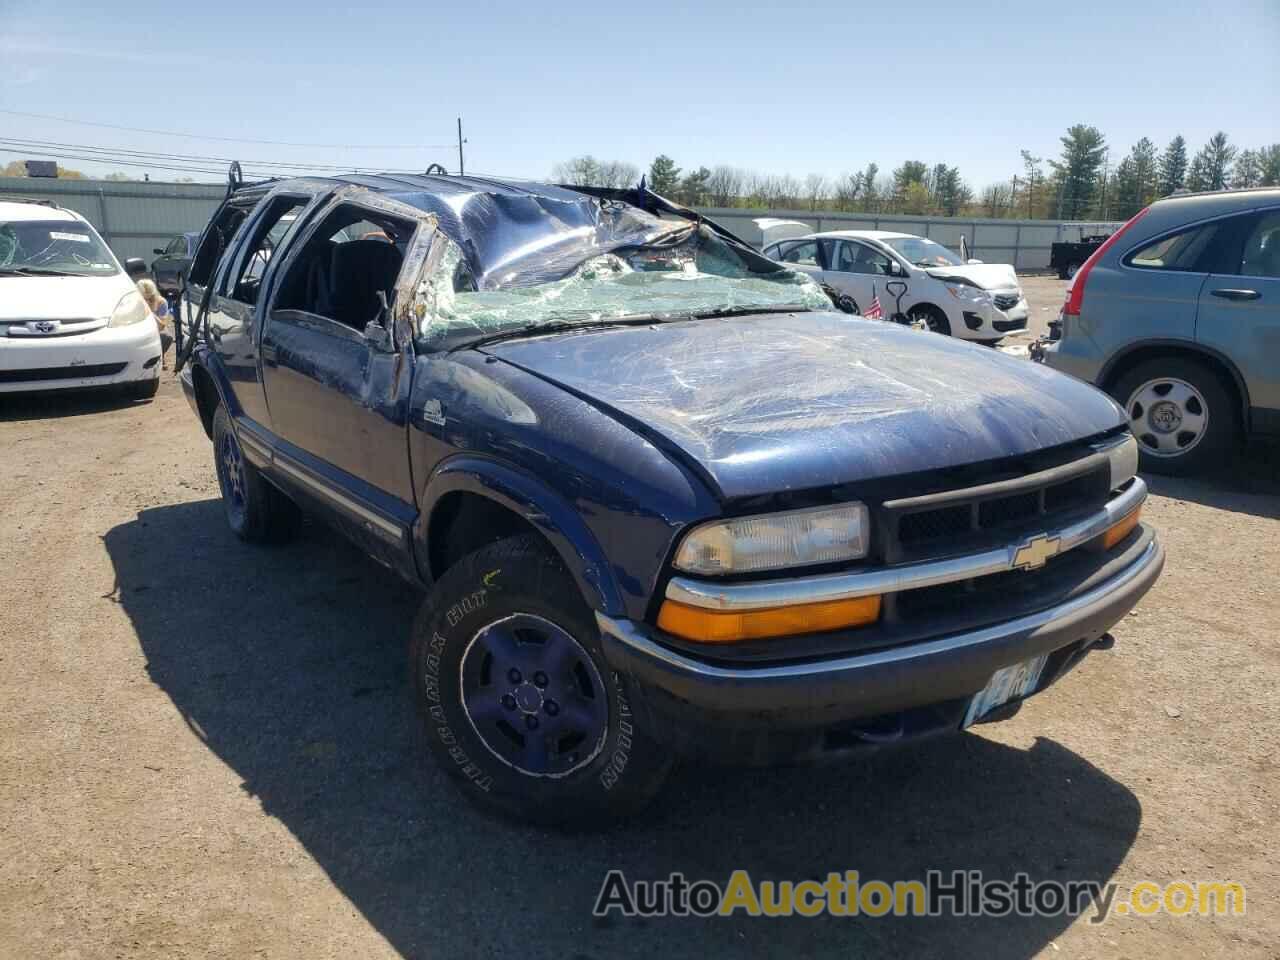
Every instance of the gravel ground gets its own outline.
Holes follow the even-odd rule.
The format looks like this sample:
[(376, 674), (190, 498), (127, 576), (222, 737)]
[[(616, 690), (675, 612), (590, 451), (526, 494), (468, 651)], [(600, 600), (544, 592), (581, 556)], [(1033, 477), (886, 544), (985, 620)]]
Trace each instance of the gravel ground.
[[(150, 405), (67, 398), (0, 402), (0, 562), (5, 588), (0, 630), (0, 957), (461, 957), (505, 952), (527, 957), (710, 956), (733, 952), (783, 956), (1057, 957), (1278, 957), (1280, 676), (1280, 498), (1277, 450), (1254, 447), (1207, 481), (1155, 480), (1147, 513), (1168, 547), (1166, 574), (1115, 633), (1118, 641), (1004, 724), (810, 771), (681, 770), (644, 820), (606, 832), (578, 837), (511, 826), (473, 813), (438, 771), (419, 760), (407, 692), (404, 645), (416, 594), (317, 524), (290, 547), (251, 549), (232, 538), (221, 516), (208, 441), (170, 380)], [(639, 879), (677, 872), (721, 881), (740, 866), (759, 878), (823, 878), (830, 869), (898, 880), (934, 868), (1121, 882), (1228, 879), (1247, 885), (1245, 918), (984, 919), (592, 920), (591, 907), (606, 871), (617, 866)], [(1028, 279), (1036, 324), (1058, 309), (1061, 283)]]

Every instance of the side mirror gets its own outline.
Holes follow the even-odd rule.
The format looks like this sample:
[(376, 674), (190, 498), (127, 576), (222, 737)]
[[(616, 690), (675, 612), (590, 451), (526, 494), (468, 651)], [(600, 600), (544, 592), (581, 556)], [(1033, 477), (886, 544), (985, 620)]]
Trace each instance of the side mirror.
[(899, 277), (904, 275), (904, 271), (900, 263), (895, 260), (890, 260), (889, 272), (891, 276), (895, 276)]
[(127, 258), (124, 263), (124, 269), (128, 276), (135, 281), (145, 276), (148, 270), (146, 262), (142, 258), (135, 257), (131, 258)]
[(153, 248), (153, 254), (159, 255), (163, 255), (165, 251), (161, 248)]

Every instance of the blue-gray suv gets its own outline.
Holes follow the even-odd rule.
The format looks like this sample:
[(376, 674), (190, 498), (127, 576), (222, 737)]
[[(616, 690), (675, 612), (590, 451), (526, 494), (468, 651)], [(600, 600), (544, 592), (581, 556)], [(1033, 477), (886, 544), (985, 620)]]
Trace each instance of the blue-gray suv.
[(1124, 406), (1146, 470), (1171, 474), (1190, 474), (1217, 463), (1244, 434), (1280, 434), (1280, 188), (1171, 196), (1144, 209), (1105, 242), (1077, 273), (1063, 308), (1056, 340), (1042, 352), (1046, 364), (1104, 388)]

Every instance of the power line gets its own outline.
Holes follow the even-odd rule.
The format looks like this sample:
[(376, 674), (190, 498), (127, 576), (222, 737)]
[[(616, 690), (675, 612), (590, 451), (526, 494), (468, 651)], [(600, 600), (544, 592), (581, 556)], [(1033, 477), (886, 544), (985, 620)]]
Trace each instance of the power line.
[[(184, 173), (196, 173), (225, 176), (226, 172), (225, 168), (205, 168), (194, 166), (184, 166), (137, 160), (132, 160), (80, 154), (67, 152), (42, 150), (38, 152), (44, 156), (56, 158), (108, 163), (115, 165), (170, 171)], [(254, 170), (245, 172), (255, 177), (265, 178), (279, 175), (272, 173)], [(19, 152), (11, 147), (5, 147), (6, 152)]]
[[(103, 162), (113, 161), (120, 162), (120, 158), (134, 157), (152, 161), (172, 161), (186, 163), (229, 163), (239, 158), (204, 155), (192, 155), (172, 154), (62, 142), (0, 137), (0, 144), (6, 144), (20, 149), (36, 151), (49, 150), (73, 150), (105, 155)], [(239, 161), (244, 165), (258, 167), (277, 167), (301, 170), (324, 170), (350, 172), (420, 172), (416, 171), (389, 171), (384, 168), (244, 159)]]
[(92, 121), (87, 121), (37, 113), (0, 109), (0, 114), (38, 119), (138, 133), (145, 133), (163, 136), (222, 142), (325, 149), (400, 150), (451, 149), (456, 144), (415, 144), (411, 145), (337, 144), (303, 143), (249, 138), (239, 138), (156, 130), (147, 128), (138, 128)]

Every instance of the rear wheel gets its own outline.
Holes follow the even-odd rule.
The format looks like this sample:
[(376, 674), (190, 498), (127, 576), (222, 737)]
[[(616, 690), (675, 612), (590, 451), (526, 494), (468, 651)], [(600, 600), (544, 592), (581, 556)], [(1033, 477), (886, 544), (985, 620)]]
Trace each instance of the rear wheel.
[(1068, 264), (1065, 270), (1063, 279), (1073, 279), (1078, 272), (1081, 266), (1081, 264), (1074, 262)]
[(1183, 475), (1199, 472), (1221, 461), (1239, 434), (1239, 419), (1233, 397), (1216, 373), (1203, 364), (1179, 356), (1146, 361), (1126, 372), (1113, 386), (1112, 395), (1125, 406), (1131, 429), (1138, 441), (1142, 469), (1156, 473)]
[(216, 470), (228, 525), (239, 538), (248, 542), (284, 541), (295, 534), (301, 519), (300, 510), (291, 500), (265, 480), (254, 466), (245, 460), (224, 406), (219, 406), (213, 417), (213, 439)]
[(505, 816), (538, 823), (584, 825), (622, 817), (643, 807), (659, 789), (672, 763), (670, 753), (635, 725), (629, 680), (611, 670), (601, 652), (598, 629), (572, 578), (536, 535), (521, 535), (482, 548), (451, 567), (427, 596), (415, 625), (410, 652), (412, 683), (430, 752), (471, 801)]

